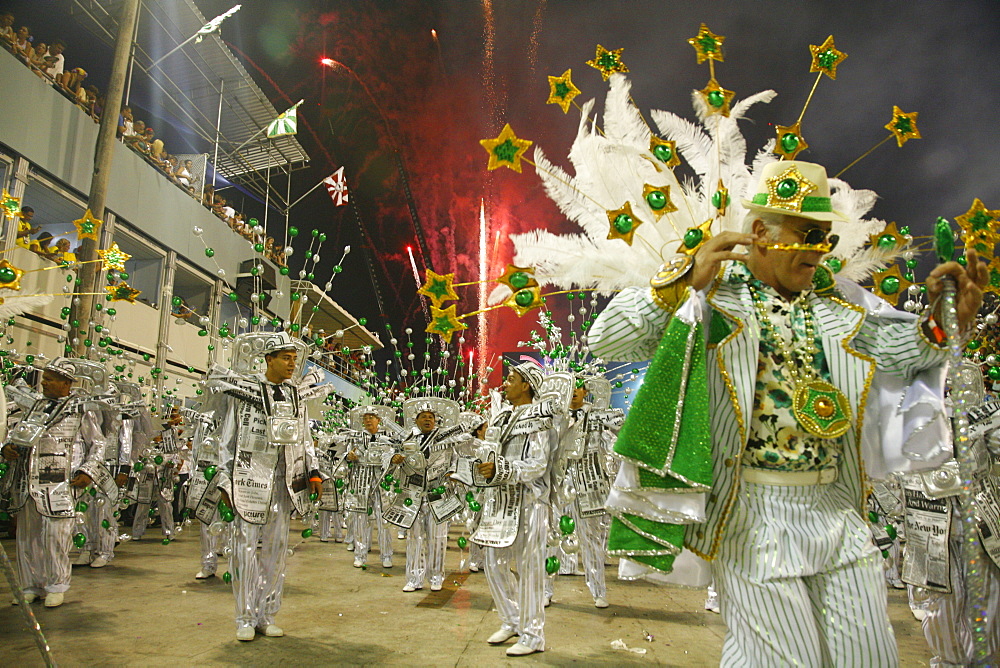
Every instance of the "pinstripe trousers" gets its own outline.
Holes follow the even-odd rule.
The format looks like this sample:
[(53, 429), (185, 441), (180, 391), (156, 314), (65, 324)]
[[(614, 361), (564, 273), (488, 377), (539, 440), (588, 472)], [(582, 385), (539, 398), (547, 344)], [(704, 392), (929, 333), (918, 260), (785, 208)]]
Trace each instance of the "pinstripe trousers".
[(837, 485), (775, 486), (743, 482), (712, 570), (720, 597), (722, 616), (728, 627), (721, 660), (722, 666), (827, 666), (867, 668), (898, 665), (897, 648), (889, 620), (881, 557), (871, 540), (867, 527), (844, 490)]

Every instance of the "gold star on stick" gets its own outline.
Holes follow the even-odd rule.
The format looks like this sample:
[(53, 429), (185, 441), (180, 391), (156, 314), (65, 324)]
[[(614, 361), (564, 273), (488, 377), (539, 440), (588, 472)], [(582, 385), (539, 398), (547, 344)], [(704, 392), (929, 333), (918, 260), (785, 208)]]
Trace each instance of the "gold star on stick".
[(967, 212), (955, 218), (956, 222), (967, 236), (978, 233), (994, 233), (1000, 226), (997, 221), (1000, 221), (1000, 210), (988, 210), (980, 199), (976, 198)]
[(841, 62), (847, 58), (847, 54), (836, 49), (833, 36), (831, 34), (820, 46), (812, 45), (809, 46), (812, 57), (810, 72), (820, 72), (835, 80), (837, 67)]
[(597, 44), (595, 58), (586, 62), (586, 64), (598, 70), (602, 74), (602, 79), (606, 81), (612, 74), (629, 72), (628, 67), (621, 61), (622, 48), (614, 50), (607, 50), (601, 44)]
[(536, 287), (524, 288), (513, 293), (503, 302), (503, 305), (513, 309), (519, 317), (531, 310), (540, 307), (543, 303), (540, 291), (540, 287)]
[(516, 292), (522, 289), (535, 287), (539, 285), (537, 281), (534, 277), (534, 268), (530, 267), (519, 267), (512, 264), (508, 264), (505, 269), (504, 274), (497, 279), (497, 282), (508, 286), (512, 291)]
[(910, 139), (917, 139), (921, 138), (917, 123), (918, 112), (906, 113), (902, 111), (899, 107), (894, 105), (892, 118), (890, 122), (884, 126), (888, 130), (895, 136), (899, 148), (905, 143)]
[(655, 186), (648, 184), (644, 184), (643, 197), (646, 203), (654, 215), (657, 221), (665, 214), (677, 211), (678, 209), (673, 203), (670, 197), (670, 186)]
[(22, 289), (19, 282), (24, 273), (24, 271), (10, 263), (8, 260), (4, 259), (0, 261), (0, 289), (16, 291)]
[(801, 123), (797, 122), (789, 126), (777, 126), (775, 146), (773, 152), (778, 155), (782, 156), (783, 159), (794, 160), (798, 153), (806, 149), (809, 145), (801, 134)]
[(22, 198), (17, 198), (10, 195), (6, 188), (4, 188), (0, 197), (0, 207), (5, 215), (12, 218), (20, 212)]
[(707, 60), (712, 60), (720, 62), (724, 62), (724, 56), (722, 51), (722, 47), (725, 37), (713, 33), (707, 28), (706, 24), (702, 23), (696, 36), (687, 40), (690, 45), (695, 49), (697, 56), (697, 64), (701, 64)]
[(717, 190), (713, 195), (711, 199), (713, 207), (716, 209), (718, 216), (725, 216), (726, 212), (731, 201), (729, 190), (724, 184), (723, 180), (719, 178)]
[(121, 250), (115, 241), (110, 248), (105, 250), (98, 250), (97, 252), (103, 262), (102, 270), (107, 271), (113, 270), (116, 271), (125, 271), (124, 263), (128, 261), (132, 256)]
[(712, 238), (711, 227), (713, 219), (709, 218), (697, 227), (689, 228), (685, 233), (677, 252), (692, 256), (708, 241)]
[(875, 274), (873, 278), (874, 282), (875, 294), (884, 299), (894, 306), (898, 303), (898, 300), (901, 295), (906, 293), (909, 287), (912, 283), (902, 276), (898, 265), (894, 265), (889, 269)]
[(987, 284), (983, 289), (988, 292), (1000, 293), (1000, 258), (994, 257), (990, 262), (988, 268), (988, 280)]
[(571, 79), (571, 69), (567, 69), (560, 77), (548, 76), (548, 81), (550, 89), (549, 96), (546, 102), (548, 104), (558, 104), (564, 113), (568, 113), (568, 110), (574, 98), (582, 93), (573, 83)]
[(98, 240), (98, 231), (103, 221), (94, 217), (89, 207), (82, 218), (72, 221), (77, 230), (78, 240), (87, 239)]
[(455, 277), (454, 273), (440, 275), (428, 269), (425, 275), (425, 283), (418, 289), (418, 293), (431, 299), (432, 306), (438, 308), (446, 301), (459, 299), (459, 295), (455, 291), (453, 287), (453, 282)]
[(872, 247), (881, 249), (887, 251), (901, 248), (907, 244), (907, 240), (898, 230), (896, 222), (890, 222), (878, 235), (870, 235), (869, 242)]
[(638, 226), (643, 222), (635, 216), (632, 210), (631, 203), (627, 201), (623, 206), (615, 210), (610, 210), (606, 211), (609, 222), (609, 230), (608, 239), (621, 239), (631, 246), (635, 232)]
[(498, 137), (491, 139), (483, 139), (479, 142), (489, 154), (488, 170), (492, 171), (502, 166), (508, 167), (521, 174), (521, 159), (523, 155), (532, 144), (531, 140), (521, 139), (516, 136), (509, 124), (506, 124)]
[(677, 153), (676, 146), (676, 142), (671, 140), (666, 140), (653, 136), (650, 140), (650, 150), (658, 161), (662, 162), (669, 168), (673, 168), (680, 165), (681, 161)]
[(134, 303), (135, 299), (142, 291), (133, 288), (124, 282), (118, 284), (105, 286), (105, 289), (111, 297), (111, 301), (115, 302), (120, 301), (125, 301), (129, 303)]
[(735, 93), (720, 86), (716, 80), (712, 78), (704, 89), (698, 91), (707, 107), (707, 111), (712, 114), (718, 113), (725, 117), (729, 117), (730, 111), (730, 105)]
[(463, 324), (456, 316), (456, 305), (452, 305), (445, 309), (441, 309), (434, 306), (431, 307), (431, 323), (426, 327), (425, 331), (429, 333), (440, 335), (446, 343), (450, 343), (452, 335), (456, 332), (467, 329), (467, 325)]

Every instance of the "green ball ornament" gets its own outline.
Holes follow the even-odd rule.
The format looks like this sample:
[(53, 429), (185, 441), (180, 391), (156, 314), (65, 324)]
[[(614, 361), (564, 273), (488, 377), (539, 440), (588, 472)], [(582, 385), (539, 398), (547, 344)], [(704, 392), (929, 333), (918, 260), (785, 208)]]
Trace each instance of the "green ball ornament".
[(255, 245), (254, 243), (254, 250), (259, 253), (263, 252), (265, 248), (264, 244), (260, 243), (256, 243)]
[(110, 527), (110, 523), (107, 519), (103, 519), (101, 523), (101, 527), (104, 529), (109, 529)]
[(888, 524), (884, 527), (886, 532), (891, 540), (896, 540), (898, 534), (896, 529), (892, 524)]
[(311, 528), (305, 528), (301, 533), (301, 535), (303, 539), (307, 539), (313, 535), (313, 532)]
[(287, 276), (289, 273), (289, 268), (284, 266), (279, 268), (279, 273), (284, 276)]
[(144, 468), (144, 463), (140, 461), (137, 461), (133, 466), (133, 471), (139, 473), (137, 472), (141, 472)]
[(204, 476), (207, 481), (211, 481), (217, 473), (217, 466), (213, 465), (210, 465), (205, 468)]
[(409, 507), (413, 505), (413, 499), (408, 497), (403, 501), (403, 502), (405, 506)]
[(74, 545), (78, 548), (83, 548), (87, 541), (86, 535), (82, 533), (76, 533), (73, 537), (73, 541)]
[(206, 257), (210, 258), (214, 257), (215, 253), (214, 249), (210, 248), (206, 248), (204, 252), (205, 252)]
[(91, 487), (88, 489), (88, 493), (89, 493), (91, 497), (96, 497), (97, 493), (97, 491), (96, 487)]
[(559, 524), (560, 530), (563, 535), (568, 535), (573, 533), (575, 529), (575, 522), (573, 518), (567, 515), (560, 516)]
[(560, 567), (560, 563), (559, 558), (552, 556), (546, 558), (545, 563), (545, 569), (547, 574), (552, 575), (558, 572)]
[(468, 543), (468, 539), (464, 536), (460, 536), (457, 540), (457, 544), (460, 549), (464, 549), (467, 547)]
[(232, 576), (230, 572), (226, 571), (222, 576), (223, 581), (228, 584), (232, 582)]
[(288, 234), (290, 237), (294, 237), (298, 236), (299, 232), (298, 228), (294, 226), (290, 226), (288, 229)]
[(477, 501), (473, 501), (468, 504), (469, 509), (473, 512), (479, 512), (482, 508), (482, 504)]
[(181, 306), (183, 302), (182, 298), (178, 296), (174, 296), (171, 301), (174, 306)]
[(76, 511), (81, 513), (85, 513), (88, 509), (89, 507), (87, 503), (82, 501), (80, 501), (76, 506)]
[(164, 545), (169, 545), (171, 541), (172, 540), (168, 537), (166, 537), (162, 539), (161, 543)]
[(319, 496), (316, 492), (312, 492), (309, 496), (309, 500), (312, 501), (316, 501), (319, 497)]
[(343, 489), (343, 488), (345, 484), (343, 479), (337, 479), (335, 482), (335, 488), (339, 490)]
[(220, 516), (224, 522), (228, 523), (232, 523), (236, 517), (232, 511), (228, 511), (220, 514)]
[(164, 460), (164, 459), (162, 455), (156, 455), (154, 458), (154, 463), (158, 465), (162, 464)]
[(874, 511), (869, 511), (868, 516), (869, 521), (873, 523), (874, 523), (878, 522), (879, 518), (878, 514)]

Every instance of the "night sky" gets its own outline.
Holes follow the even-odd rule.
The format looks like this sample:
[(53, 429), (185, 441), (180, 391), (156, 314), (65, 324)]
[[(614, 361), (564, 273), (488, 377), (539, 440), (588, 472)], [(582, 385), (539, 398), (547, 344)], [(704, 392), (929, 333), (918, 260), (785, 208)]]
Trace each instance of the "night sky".
[[(823, 163), (834, 174), (885, 136), (893, 105), (918, 113), (922, 137), (899, 148), (890, 141), (844, 176), (853, 187), (875, 189), (881, 198), (871, 214), (925, 235), (939, 214), (950, 218), (965, 212), (977, 196), (990, 208), (1000, 208), (1000, 187), (995, 166), (1000, 147), (996, 108), (1000, 102), (1000, 68), (995, 65), (1000, 6), (995, 0), (939, 2), (731, 2), (544, 0), (330, 1), (246, 0), (242, 10), (223, 25), (222, 35), (279, 111), (301, 98), (299, 139), (312, 158), (311, 167), (293, 175), (293, 199), (343, 164), (358, 208), (334, 207), (322, 188), (293, 209), (292, 225), (328, 232), (327, 261), (345, 244), (363, 250), (358, 218), (365, 229), (382, 303), (379, 307), (362, 254), (352, 252), (330, 295), (378, 332), (386, 324), (423, 330), (424, 320), (405, 248), (412, 245), (420, 271), (455, 272), (459, 281), (476, 280), (479, 209), (484, 200), (491, 235), (502, 232), (498, 251), (491, 259), (491, 274), (498, 277), (513, 251), (506, 234), (542, 227), (559, 232), (575, 231), (544, 194), (529, 165), (521, 175), (508, 170), (486, 172), (487, 156), (477, 140), (496, 136), (506, 121), (562, 166), (577, 128), (578, 112), (547, 105), (548, 77), (571, 68), (583, 102), (596, 96), (599, 110), (607, 90), (598, 72), (585, 65), (599, 43), (610, 49), (621, 48), (640, 110), (666, 109), (694, 120), (689, 94), (708, 81), (707, 65), (697, 65), (688, 40), (703, 22), (725, 38), (726, 60), (716, 68), (719, 82), (742, 98), (770, 87), (780, 94), (771, 104), (756, 106), (742, 127), (752, 153), (773, 134), (773, 124), (790, 124), (797, 117), (816, 75), (809, 73), (809, 44), (820, 44), (830, 33), (849, 58), (839, 66), (837, 81), (822, 80), (802, 126), (811, 148), (798, 158)], [(88, 33), (55, 18), (68, 43), (66, 66), (83, 65), (97, 85), (111, 55), (89, 50)], [(521, 320), (505, 309), (490, 316), (492, 353), (511, 350), (536, 323), (530, 315)], [(25, 18), (68, 2), (5, 3)], [(233, 0), (195, 0), (208, 19), (230, 8)], [(180, 133), (158, 126), (170, 152), (186, 152)], [(475, 291), (466, 287), (458, 313), (475, 310)], [(321, 66), (324, 55), (346, 65), (351, 71)], [(147, 86), (138, 81), (133, 96), (141, 106)], [(242, 199), (244, 209), (253, 215), (260, 206)], [(426, 243), (416, 240), (418, 223)]]

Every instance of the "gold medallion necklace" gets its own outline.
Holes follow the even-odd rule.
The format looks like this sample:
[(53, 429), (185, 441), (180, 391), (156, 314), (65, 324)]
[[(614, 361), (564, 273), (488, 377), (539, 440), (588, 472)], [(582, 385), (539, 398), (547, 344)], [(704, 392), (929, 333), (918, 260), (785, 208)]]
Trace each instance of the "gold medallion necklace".
[[(792, 342), (786, 341), (770, 319), (760, 294), (751, 283), (747, 283), (763, 333), (780, 353), (793, 383), (792, 410), (796, 420), (803, 429), (820, 438), (827, 439), (839, 438), (851, 427), (852, 411), (846, 395), (835, 386), (821, 379), (813, 364), (815, 355), (820, 351), (816, 345), (812, 310), (805, 298), (801, 300), (805, 334), (804, 343), (795, 346), (795, 325), (791, 322)], [(794, 364), (797, 357), (799, 365)]]

